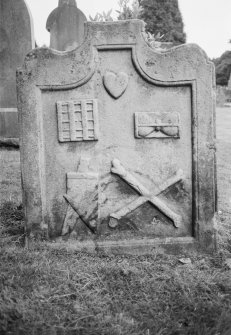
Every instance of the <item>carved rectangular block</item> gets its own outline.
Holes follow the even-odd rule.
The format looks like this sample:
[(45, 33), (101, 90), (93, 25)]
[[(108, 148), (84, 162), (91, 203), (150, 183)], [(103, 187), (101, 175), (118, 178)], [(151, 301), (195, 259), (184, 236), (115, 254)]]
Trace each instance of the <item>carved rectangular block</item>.
[(180, 118), (178, 112), (168, 113), (146, 112), (135, 113), (135, 137), (138, 138), (180, 138), (180, 126), (179, 128)]
[(58, 129), (59, 142), (87, 141), (93, 141), (98, 140), (98, 104), (96, 99), (86, 99), (88, 100), (68, 101), (61, 101), (57, 102)]

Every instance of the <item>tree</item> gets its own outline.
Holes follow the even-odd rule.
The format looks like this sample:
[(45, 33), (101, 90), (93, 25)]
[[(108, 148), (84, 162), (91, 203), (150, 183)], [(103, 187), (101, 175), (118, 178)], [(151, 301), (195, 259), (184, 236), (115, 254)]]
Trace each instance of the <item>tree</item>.
[(179, 8), (178, 4), (178, 0), (140, 0), (139, 2), (141, 9), (140, 18), (146, 22), (146, 31), (155, 34), (159, 33), (164, 36), (165, 41), (170, 42), (176, 45), (181, 44), (186, 42), (186, 35), (184, 32), (184, 26), (181, 14)]
[(231, 71), (231, 51), (225, 51), (219, 58), (213, 59), (214, 65), (215, 63), (216, 75), (216, 84), (219, 85), (223, 86), (227, 86)]
[[(156, 43), (161, 42), (171, 42), (175, 45), (185, 43), (186, 39), (186, 36), (183, 30), (184, 26), (178, 4), (178, 0), (119, 0), (118, 3), (119, 7), (117, 20), (138, 19), (136, 18), (143, 19), (146, 23), (147, 40), (151, 47), (156, 48)], [(107, 13), (100, 14), (98, 12), (94, 19), (90, 16), (90, 21), (110, 21), (114, 19), (111, 16), (111, 10)]]
[(103, 22), (113, 21), (113, 19), (111, 15), (112, 11), (112, 9), (111, 9), (107, 12), (102, 11), (104, 12), (102, 13), (97, 13), (94, 18), (90, 15), (89, 16), (90, 21)]
[(130, 0), (119, 0), (118, 4), (120, 9), (121, 10), (117, 10), (117, 13), (119, 13), (119, 15), (117, 19), (119, 20), (136, 19), (140, 17), (141, 8), (138, 0), (133, 0), (131, 7), (131, 9), (129, 5)]

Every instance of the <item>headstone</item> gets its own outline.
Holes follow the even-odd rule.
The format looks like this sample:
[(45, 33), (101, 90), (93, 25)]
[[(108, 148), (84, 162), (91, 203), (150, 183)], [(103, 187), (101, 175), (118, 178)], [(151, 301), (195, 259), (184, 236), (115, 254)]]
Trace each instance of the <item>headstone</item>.
[(227, 87), (230, 91), (231, 88), (231, 74), (230, 74)]
[(50, 49), (35, 49), (27, 58), (22, 69), (18, 74), (18, 90), (21, 125), (22, 129), (21, 146), (22, 177), (26, 212), (26, 227), (28, 236), (43, 235), (53, 237), (69, 234), (74, 231), (77, 246), (83, 249), (93, 245), (96, 250), (105, 250), (112, 252), (148, 252), (159, 246), (175, 251), (179, 248), (200, 246), (212, 251), (214, 244), (213, 220), (216, 209), (216, 180), (214, 135), (215, 87), (213, 65), (202, 50), (197, 45), (183, 45), (162, 53), (156, 52), (148, 46), (143, 37), (144, 25), (140, 20), (105, 23), (87, 22), (86, 27), (86, 40), (80, 47), (66, 54), (59, 54)]
[(84, 34), (84, 22), (87, 21), (86, 16), (77, 7), (75, 0), (59, 0), (58, 7), (52, 11), (48, 18), (46, 26), (47, 29), (50, 33), (50, 47), (57, 50), (62, 51), (70, 50), (75, 48), (83, 42)]
[(7, 138), (12, 139), (19, 137), (16, 88), (16, 69), (22, 65), (26, 55), (34, 46), (32, 26), (32, 20), (28, 8), (23, 0), (0, 0), (0, 141)]

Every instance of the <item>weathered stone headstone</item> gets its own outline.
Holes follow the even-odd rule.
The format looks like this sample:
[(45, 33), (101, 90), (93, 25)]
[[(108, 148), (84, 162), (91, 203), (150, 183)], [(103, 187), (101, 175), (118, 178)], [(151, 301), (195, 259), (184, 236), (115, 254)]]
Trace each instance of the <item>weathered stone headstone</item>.
[(231, 89), (231, 74), (228, 81), (227, 89), (228, 88), (230, 91)]
[(77, 7), (75, 0), (59, 0), (58, 7), (52, 11), (48, 18), (46, 26), (47, 29), (50, 33), (50, 47), (54, 49), (62, 51), (71, 50), (75, 48), (83, 42), (84, 34), (84, 22), (87, 21), (86, 16)]
[(132, 20), (118, 22), (86, 24), (86, 41), (77, 49), (63, 55), (48, 49), (35, 49), (27, 58), (23, 68), (18, 74), (18, 91), (20, 115), (20, 123), (22, 128), (21, 147), (22, 176), (26, 214), (26, 226), (28, 235), (44, 235), (53, 237), (75, 232), (77, 246), (85, 248), (92, 245), (97, 250), (108, 250), (112, 252), (147, 252), (160, 245), (166, 248), (186, 247), (199, 245), (210, 250), (214, 245), (213, 219), (216, 208), (216, 187), (214, 129), (215, 78), (213, 65), (197, 45), (183, 45), (162, 53), (157, 53), (147, 45), (143, 36), (144, 26), (142, 21)]
[(23, 0), (0, 0), (0, 140), (6, 138), (18, 138), (19, 136), (17, 107), (16, 84), (16, 69), (22, 65), (26, 55), (34, 46), (31, 17), (27, 7)]

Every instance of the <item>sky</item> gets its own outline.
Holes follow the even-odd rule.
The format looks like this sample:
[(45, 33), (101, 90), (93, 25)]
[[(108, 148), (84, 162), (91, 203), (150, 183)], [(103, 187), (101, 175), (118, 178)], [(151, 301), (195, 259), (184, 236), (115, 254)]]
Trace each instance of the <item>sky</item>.
[[(231, 44), (227, 42), (231, 39), (231, 0), (178, 0), (184, 23), (187, 37), (187, 43), (195, 43), (202, 47), (210, 58), (220, 57), (222, 53), (227, 50), (231, 50)], [(58, 6), (58, 0), (26, 0), (27, 3), (33, 17), (35, 37), (36, 41), (39, 46), (45, 45), (49, 46), (49, 34), (46, 30), (46, 21), (50, 12)], [(115, 16), (115, 10), (119, 9), (118, 0), (77, 0), (78, 8), (82, 10), (87, 17), (90, 15), (94, 17), (97, 12), (109, 11), (112, 8)]]

